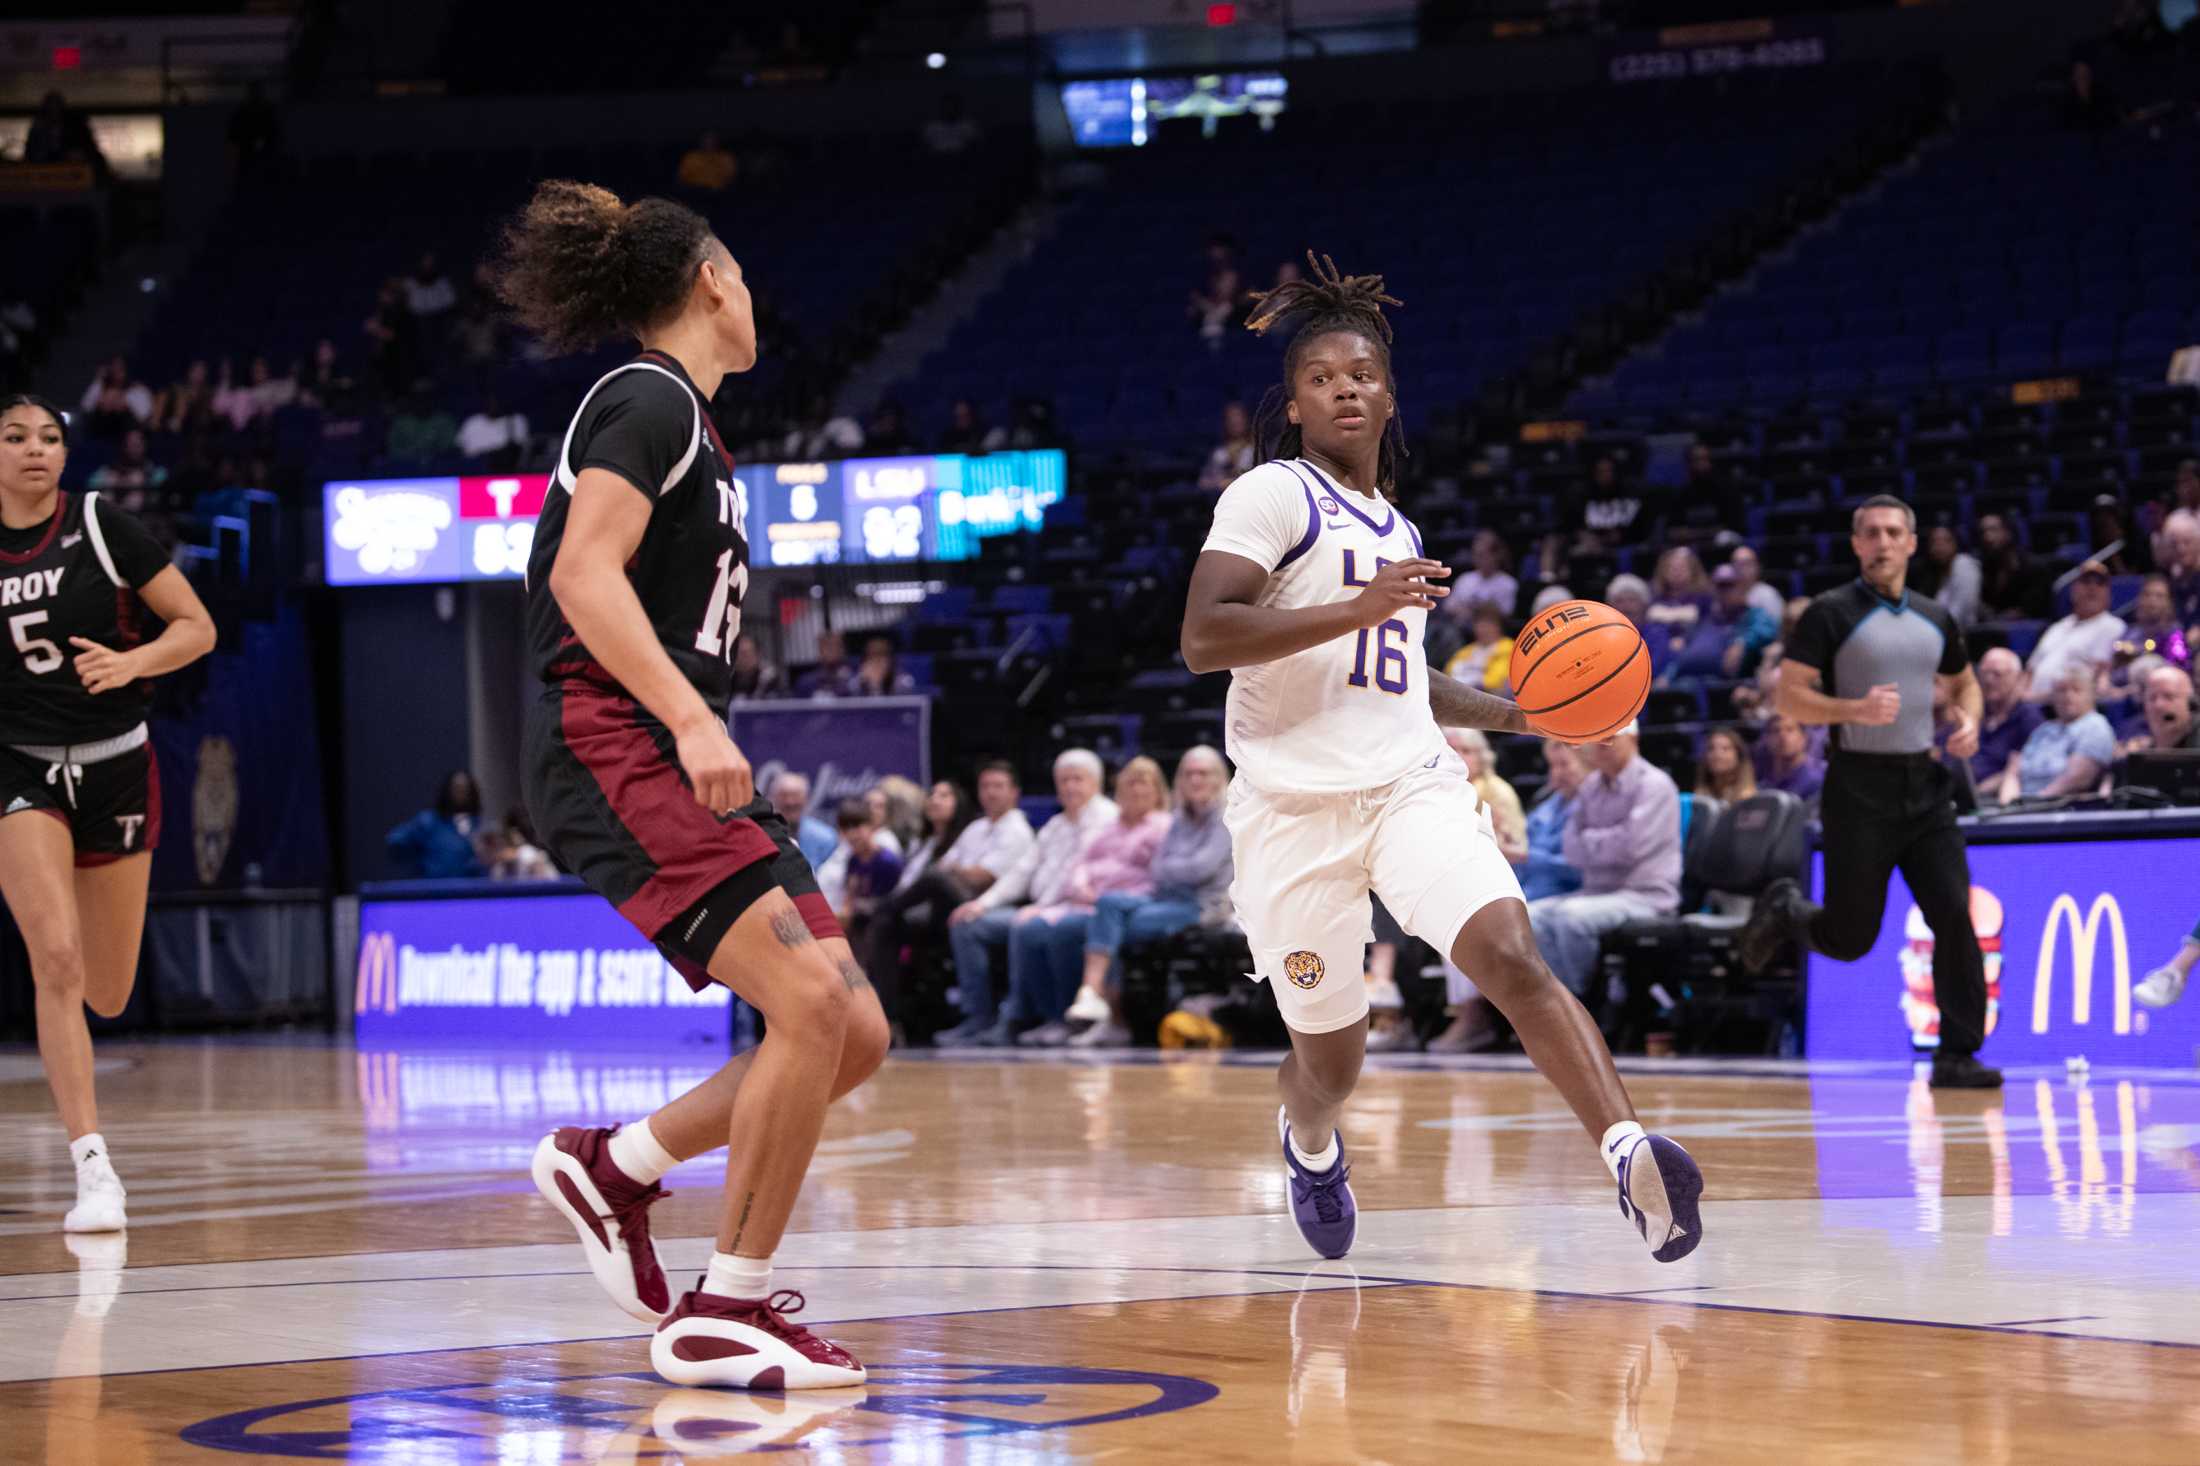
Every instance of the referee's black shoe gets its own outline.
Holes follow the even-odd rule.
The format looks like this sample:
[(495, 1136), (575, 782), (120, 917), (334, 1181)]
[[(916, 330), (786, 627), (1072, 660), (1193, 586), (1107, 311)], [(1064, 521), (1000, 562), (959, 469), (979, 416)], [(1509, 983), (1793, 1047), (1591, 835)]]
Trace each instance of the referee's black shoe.
[(1808, 914), (1810, 904), (1796, 881), (1790, 878), (1781, 878), (1770, 883), (1756, 899), (1749, 916), (1737, 939), (1737, 951), (1743, 966), (1752, 975), (1761, 974), (1790, 941), (1799, 939), (1800, 929)]
[(1985, 1065), (1973, 1054), (1953, 1055), (1937, 1054), (1932, 1065), (1930, 1087), (1937, 1089), (1967, 1089), (1995, 1090), (2003, 1087), (2003, 1076), (2000, 1070)]

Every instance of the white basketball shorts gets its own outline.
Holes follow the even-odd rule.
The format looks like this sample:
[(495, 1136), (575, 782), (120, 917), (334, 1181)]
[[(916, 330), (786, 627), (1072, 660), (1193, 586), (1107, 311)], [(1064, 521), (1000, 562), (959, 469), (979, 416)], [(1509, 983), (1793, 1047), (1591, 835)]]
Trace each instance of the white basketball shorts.
[(1372, 939), (1370, 892), (1378, 895), (1403, 928), (1448, 956), (1466, 922), (1491, 901), (1523, 898), (1516, 875), (1497, 844), (1490, 815), (1475, 794), (1462, 761), (1449, 753), (1381, 788), (1350, 794), (1286, 795), (1258, 790), (1243, 778), (1232, 783), (1225, 811), (1235, 862), (1232, 900), (1251, 947), (1256, 979), (1270, 982), (1288, 1027), (1309, 1034), (1331, 1032), (1358, 1022), (1369, 1011), (1363, 965), (1365, 947)]

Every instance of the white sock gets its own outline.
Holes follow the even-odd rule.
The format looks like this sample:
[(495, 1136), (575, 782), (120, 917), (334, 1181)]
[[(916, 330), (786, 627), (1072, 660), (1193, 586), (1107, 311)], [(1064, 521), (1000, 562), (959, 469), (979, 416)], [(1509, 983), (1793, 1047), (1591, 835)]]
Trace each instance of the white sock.
[(1604, 1134), (1600, 1146), (1600, 1153), (1608, 1169), (1617, 1181), (1621, 1159), (1632, 1150), (1632, 1143), (1646, 1134), (1643, 1128), (1637, 1121), (1628, 1120), (1614, 1123)]
[(95, 1158), (107, 1158), (108, 1151), (101, 1133), (93, 1132), (71, 1142), (69, 1147), (73, 1162), (80, 1168)]
[(1317, 1174), (1325, 1173), (1337, 1164), (1340, 1153), (1340, 1145), (1334, 1130), (1326, 1146), (1321, 1152), (1309, 1154), (1297, 1144), (1296, 1131), (1292, 1131), (1290, 1146), (1293, 1155), (1306, 1169)]
[(610, 1159), (619, 1170), (639, 1184), (646, 1186), (657, 1181), (678, 1163), (677, 1158), (663, 1148), (644, 1119), (622, 1126), (609, 1140)]
[(764, 1298), (770, 1293), (773, 1269), (771, 1258), (758, 1259), (713, 1251), (701, 1290), (711, 1295), (747, 1300)]

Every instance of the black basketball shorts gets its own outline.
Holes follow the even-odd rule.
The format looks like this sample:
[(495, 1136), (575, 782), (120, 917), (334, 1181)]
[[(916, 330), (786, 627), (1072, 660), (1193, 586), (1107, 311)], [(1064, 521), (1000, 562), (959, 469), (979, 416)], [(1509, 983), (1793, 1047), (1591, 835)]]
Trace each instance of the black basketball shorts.
[(95, 867), (156, 848), (161, 831), (161, 798), (157, 764), (146, 728), (142, 725), (129, 733), (97, 743), (69, 746), (0, 746), (0, 819), (34, 812), (58, 819), (71, 830), (77, 868)]

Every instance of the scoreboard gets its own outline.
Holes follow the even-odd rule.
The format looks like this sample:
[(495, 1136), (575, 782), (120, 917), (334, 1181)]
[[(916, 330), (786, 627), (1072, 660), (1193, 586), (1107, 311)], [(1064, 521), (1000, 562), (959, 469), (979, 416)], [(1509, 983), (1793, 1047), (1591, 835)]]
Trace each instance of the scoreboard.
[[(980, 455), (940, 454), (738, 466), (735, 471), (752, 565), (759, 569), (819, 564), (965, 560), (977, 556), (983, 538), (1040, 529), (1047, 508), (1060, 501), (1066, 487), (1066, 458), (1060, 450), (1019, 450)], [(537, 474), (331, 481), (323, 486), (325, 582), (334, 586), (512, 580), (523, 577), (549, 478)]]

